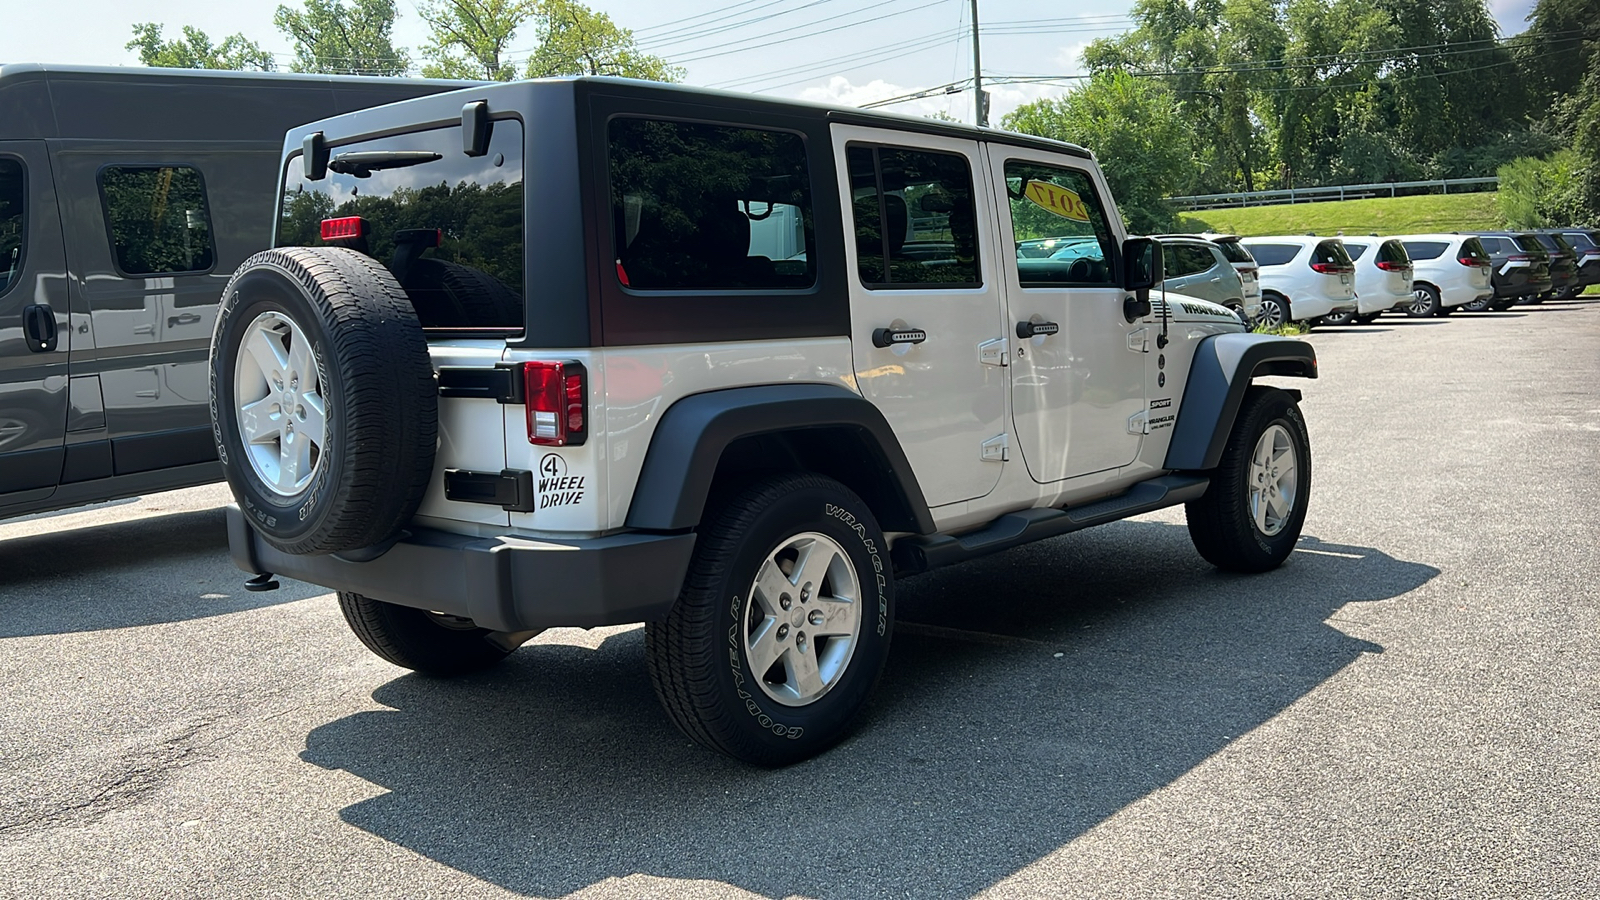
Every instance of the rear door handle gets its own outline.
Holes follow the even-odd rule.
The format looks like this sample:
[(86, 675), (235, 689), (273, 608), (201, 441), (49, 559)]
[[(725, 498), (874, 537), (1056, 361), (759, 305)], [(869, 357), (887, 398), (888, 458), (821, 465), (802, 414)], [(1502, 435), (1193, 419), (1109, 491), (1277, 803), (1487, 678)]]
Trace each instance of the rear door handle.
[(185, 313), (167, 318), (167, 327), (170, 328), (183, 325), (195, 324), (201, 321), (202, 317), (196, 313)]
[(1019, 338), (1026, 339), (1036, 336), (1045, 336), (1059, 333), (1059, 324), (1052, 322), (1043, 322), (1023, 321), (1016, 324), (1016, 332)]
[(872, 341), (874, 346), (881, 349), (898, 344), (919, 344), (927, 340), (927, 333), (923, 330), (908, 327), (899, 329), (879, 328), (872, 333)]
[(58, 341), (58, 333), (53, 309), (49, 305), (36, 304), (25, 307), (23, 311), (26, 342), (29, 349), (34, 352), (51, 352), (56, 349)]

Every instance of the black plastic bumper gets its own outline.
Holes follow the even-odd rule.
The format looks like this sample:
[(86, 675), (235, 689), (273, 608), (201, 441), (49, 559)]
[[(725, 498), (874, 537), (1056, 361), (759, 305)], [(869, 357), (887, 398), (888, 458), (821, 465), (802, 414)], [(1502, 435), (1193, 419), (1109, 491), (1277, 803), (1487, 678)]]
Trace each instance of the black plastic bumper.
[(564, 626), (588, 627), (658, 620), (671, 609), (685, 577), (696, 538), (693, 534), (664, 535), (629, 533), (585, 540), (551, 541), (509, 537), (483, 538), (417, 528), (376, 559), (356, 561), (335, 555), (306, 556), (285, 553), (269, 545), (251, 528), (236, 504), (225, 510), (233, 564), (251, 574), (268, 572), (393, 603), (471, 618), (478, 626), (497, 631), (514, 632)]

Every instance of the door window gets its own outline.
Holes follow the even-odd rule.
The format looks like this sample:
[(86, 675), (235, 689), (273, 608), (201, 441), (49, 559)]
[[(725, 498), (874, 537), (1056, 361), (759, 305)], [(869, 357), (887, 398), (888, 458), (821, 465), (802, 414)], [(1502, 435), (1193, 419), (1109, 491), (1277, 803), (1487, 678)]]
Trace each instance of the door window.
[(19, 161), (8, 158), (0, 158), (0, 294), (4, 294), (20, 275), (25, 239), (24, 218), (25, 182), (24, 171)]
[(127, 276), (172, 275), (210, 271), (214, 263), (215, 254), (206, 193), (200, 171), (190, 166), (108, 166), (100, 171), (100, 184), (104, 210), (118, 271)]
[(1165, 278), (1181, 278), (1201, 273), (1213, 267), (1215, 259), (1207, 249), (1187, 244), (1170, 244), (1163, 248)]
[(921, 288), (971, 288), (983, 285), (977, 254), (977, 225), (971, 169), (966, 157), (953, 153), (851, 144), (846, 150), (851, 189), (851, 202), (860, 280), (870, 289)]
[(1101, 201), (1090, 178), (1082, 171), (1013, 160), (1006, 162), (1004, 173), (1014, 239), (1021, 244), (1045, 239), (1056, 241), (1054, 251), (1045, 259), (1025, 258), (1019, 253), (1018, 266), (1021, 287), (1106, 286), (1117, 284), (1113, 276), (1114, 244)]
[(800, 135), (786, 132), (663, 120), (618, 117), (609, 126), (611, 199), (618, 277), (629, 289), (673, 291), (807, 289), (816, 281), (812, 206), (805, 143)]

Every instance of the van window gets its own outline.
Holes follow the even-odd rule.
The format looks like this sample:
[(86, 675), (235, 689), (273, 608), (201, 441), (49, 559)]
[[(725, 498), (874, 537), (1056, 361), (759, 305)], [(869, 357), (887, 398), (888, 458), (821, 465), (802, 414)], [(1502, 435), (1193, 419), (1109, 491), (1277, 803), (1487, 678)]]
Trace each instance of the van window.
[(1268, 243), (1253, 243), (1246, 246), (1260, 266), (1275, 266), (1288, 264), (1297, 256), (1301, 249), (1299, 245)]
[[(1024, 287), (1051, 287), (1060, 285), (1105, 286), (1113, 284), (1113, 243), (1102, 204), (1088, 175), (1083, 171), (1011, 160), (1005, 164), (1005, 182), (1014, 237), (1017, 241), (1047, 239), (1055, 241), (1053, 250), (1044, 260), (1017, 259), (1020, 286)], [(1196, 253), (1186, 259), (1196, 272), (1211, 266), (1213, 259), (1207, 251), (1203, 265)]]
[(103, 206), (118, 271), (127, 276), (173, 275), (208, 271), (214, 266), (215, 252), (205, 186), (199, 170), (188, 166), (108, 166), (99, 172)]
[(24, 173), (20, 162), (7, 158), (0, 158), (0, 294), (4, 294), (19, 276), (24, 247), (25, 229), (24, 211), (25, 189)]
[(861, 282), (871, 289), (950, 287), (965, 288), (982, 286), (977, 254), (976, 218), (971, 171), (966, 158), (958, 154), (902, 148), (852, 145), (847, 148), (852, 214)]
[[(1477, 237), (1471, 237), (1463, 241), (1459, 253), (1461, 258), (1472, 258), (1482, 263), (1491, 263), (1490, 255)], [(1414, 260), (1418, 258), (1416, 253), (1412, 251), (1410, 244), (1404, 244), (1410, 258)]]
[(1439, 258), (1448, 247), (1448, 243), (1433, 241), (1407, 241), (1402, 243), (1412, 260), (1430, 260)]
[(1377, 260), (1381, 262), (1386, 262), (1405, 265), (1409, 265), (1411, 261), (1403, 245), (1398, 240), (1387, 240), (1380, 245)]
[[(363, 236), (352, 245), (387, 266), (406, 292), (424, 329), (522, 329), (524, 287), (523, 124), (513, 120), (494, 120), (486, 155), (471, 157), (465, 155), (459, 126), (427, 130), (332, 147), (327, 177), (315, 182), (305, 179), (299, 155), (289, 164), (275, 246), (320, 246), (323, 219), (359, 217)], [(388, 152), (397, 158), (380, 164), (362, 165), (358, 153)]]
[(1352, 260), (1359, 260), (1364, 254), (1368, 245), (1360, 243), (1353, 243), (1346, 241), (1345, 246), (1349, 255)]
[(1314, 250), (1311, 262), (1332, 265), (1350, 265), (1352, 261), (1342, 242), (1337, 240), (1321, 241)]
[(1237, 240), (1224, 240), (1215, 242), (1222, 250), (1225, 258), (1231, 263), (1255, 264), (1256, 260), (1252, 256)]
[(630, 289), (676, 291), (806, 289), (816, 282), (814, 230), (807, 155), (803, 139), (798, 134), (741, 127), (623, 117), (612, 120), (608, 130), (612, 224), (617, 278)]

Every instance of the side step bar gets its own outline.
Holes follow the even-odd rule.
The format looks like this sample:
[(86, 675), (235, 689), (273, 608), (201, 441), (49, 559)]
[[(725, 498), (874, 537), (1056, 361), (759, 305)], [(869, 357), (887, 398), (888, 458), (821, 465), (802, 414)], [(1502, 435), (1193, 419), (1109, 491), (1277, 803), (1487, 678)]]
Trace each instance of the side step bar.
[(1171, 474), (1140, 483), (1120, 495), (1070, 508), (1037, 508), (1001, 516), (984, 529), (957, 536), (943, 534), (908, 536), (893, 544), (892, 557), (897, 574), (914, 574), (964, 561), (1039, 540), (1057, 536), (1194, 500), (1203, 495), (1209, 486), (1209, 477), (1202, 475)]

